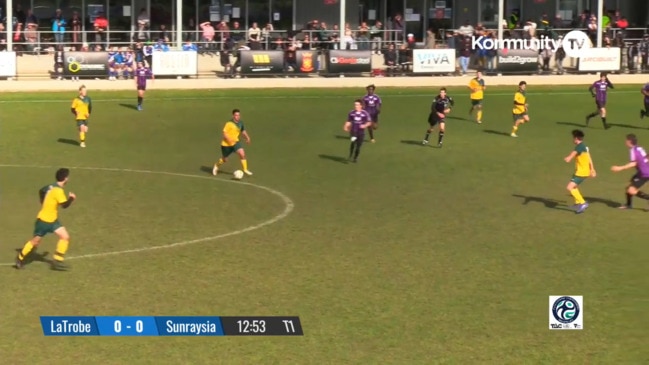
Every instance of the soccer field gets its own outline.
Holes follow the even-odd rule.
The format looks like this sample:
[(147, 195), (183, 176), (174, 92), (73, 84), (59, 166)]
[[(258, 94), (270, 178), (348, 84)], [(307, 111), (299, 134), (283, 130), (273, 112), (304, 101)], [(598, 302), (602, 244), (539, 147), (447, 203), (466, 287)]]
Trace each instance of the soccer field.
[[(76, 146), (77, 132), (69, 107), (76, 90), (69, 93), (3, 94), (0, 144), (1, 242), (0, 356), (5, 364), (551, 364), (557, 361), (580, 364), (637, 364), (649, 362), (649, 290), (646, 201), (637, 199), (631, 212), (614, 209), (624, 201), (624, 189), (633, 172), (612, 173), (609, 167), (629, 161), (624, 135), (635, 132), (641, 145), (649, 147), (649, 119), (639, 120), (640, 86), (618, 86), (609, 93), (608, 120), (612, 128), (604, 131), (598, 117), (584, 131), (599, 175), (580, 186), (591, 207), (582, 215), (575, 215), (566, 187), (575, 167), (562, 161), (573, 149), (571, 129), (583, 128), (584, 118), (595, 105), (586, 88), (527, 85), (531, 122), (520, 127), (517, 139), (509, 137), (514, 87), (489, 88), (485, 94), (483, 125), (468, 120), (468, 89), (448, 89), (457, 102), (447, 125), (444, 147), (421, 146), (434, 89), (377, 89), (384, 104), (375, 144), (365, 143), (358, 164), (345, 164), (350, 141), (341, 128), (354, 99), (364, 94), (364, 88), (328, 90), (149, 91), (142, 112), (134, 111), (135, 93), (88, 90), (94, 104), (85, 150)], [(97, 337), (44, 337), (39, 320), (41, 315), (224, 315), (296, 315), (301, 317), (304, 337), (176, 337), (123, 338)], [(46, 237), (35, 261), (20, 271), (11, 268), (16, 251), (31, 235), (38, 206), (37, 189), (53, 181), (58, 166), (72, 169), (67, 191), (75, 192), (79, 199), (60, 216), (71, 235), (68, 272), (52, 272), (44, 262), (54, 251), (56, 237)], [(236, 182), (229, 173), (240, 168), (237, 157), (230, 159), (216, 178), (208, 172), (218, 158), (221, 130), (232, 109), (239, 108), (253, 142), (246, 148), (252, 176)], [(578, 331), (548, 330), (548, 299), (549, 295), (583, 295), (584, 330)]]

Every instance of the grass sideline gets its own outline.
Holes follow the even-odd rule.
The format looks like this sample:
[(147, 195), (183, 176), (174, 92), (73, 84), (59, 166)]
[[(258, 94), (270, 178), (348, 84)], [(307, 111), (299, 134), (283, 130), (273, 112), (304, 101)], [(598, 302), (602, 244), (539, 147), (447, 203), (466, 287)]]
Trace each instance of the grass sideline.
[[(554, 363), (557, 358), (576, 363), (640, 363), (648, 357), (647, 285), (646, 212), (617, 210), (630, 174), (612, 174), (607, 168), (628, 158), (622, 139), (626, 133), (635, 132), (643, 145), (649, 138), (649, 120), (638, 120), (641, 99), (638, 86), (616, 85), (608, 104), (611, 129), (604, 132), (596, 118), (585, 132), (600, 176), (585, 183), (582, 190), (593, 206), (582, 216), (572, 214), (565, 186), (574, 168), (561, 160), (571, 151), (570, 129), (583, 127), (583, 117), (594, 105), (584, 87), (529, 87), (531, 123), (520, 128), (519, 139), (508, 138), (514, 87), (487, 89), (483, 126), (467, 120), (468, 98), (464, 88), (448, 88), (456, 100), (443, 149), (419, 146), (434, 88), (378, 88), (385, 104), (376, 144), (365, 145), (358, 165), (340, 163), (349, 145), (340, 127), (354, 97), (362, 96), (363, 90), (149, 91), (144, 112), (133, 111), (134, 92), (89, 91), (96, 103), (85, 151), (72, 144), (76, 137), (68, 106), (74, 93), (3, 94), (3, 164), (100, 167), (165, 171), (204, 177), (160, 176), (117, 171), (73, 170), (69, 188), (80, 198), (61, 218), (72, 233), (70, 256), (75, 256), (177, 242), (240, 230), (282, 213), (283, 202), (264, 191), (229, 182), (228, 172), (240, 167), (229, 161), (224, 174), (211, 180), (205, 170), (218, 158), (218, 133), (232, 108), (240, 108), (254, 142), (247, 149), (254, 176), (245, 181), (279, 190), (295, 203), (294, 213), (276, 223), (248, 233), (183, 247), (71, 261), (71, 272), (53, 273), (37, 261), (20, 273), (3, 266), (0, 312), (0, 337), (13, 339), (0, 344), (0, 353), (6, 363), (147, 364), (277, 364), (359, 364)], [(40, 328), (39, 315), (301, 315), (304, 338), (44, 338)], [(0, 167), (2, 262), (11, 262), (16, 249), (28, 238), (37, 208), (36, 189), (51, 181), (53, 170)], [(547, 296), (561, 294), (584, 295), (585, 330), (558, 333), (547, 329)], [(40, 252), (53, 251), (53, 239), (49, 237)]]

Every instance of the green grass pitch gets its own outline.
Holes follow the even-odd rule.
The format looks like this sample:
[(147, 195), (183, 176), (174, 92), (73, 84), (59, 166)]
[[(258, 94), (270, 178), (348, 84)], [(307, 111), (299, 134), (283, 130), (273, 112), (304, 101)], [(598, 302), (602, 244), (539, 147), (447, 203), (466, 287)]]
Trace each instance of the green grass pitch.
[[(341, 127), (355, 97), (363, 95), (363, 88), (332, 90), (148, 91), (144, 112), (133, 111), (135, 92), (88, 91), (95, 103), (86, 150), (65, 142), (78, 139), (68, 106), (75, 90), (65, 94), (3, 94), (1, 103), (0, 184), (2, 218), (0, 222), (0, 339), (2, 364), (554, 364), (558, 361), (577, 364), (637, 364), (649, 362), (649, 306), (647, 202), (637, 199), (633, 212), (614, 209), (624, 198), (624, 188), (633, 172), (611, 173), (610, 166), (628, 161), (624, 135), (636, 132), (641, 145), (649, 147), (649, 120), (638, 118), (642, 101), (638, 86), (620, 86), (609, 93), (609, 130), (603, 130), (598, 117), (584, 131), (599, 175), (580, 187), (592, 205), (583, 215), (574, 215), (565, 187), (575, 168), (562, 160), (573, 148), (570, 131), (581, 126), (595, 105), (585, 87), (531, 86), (527, 88), (532, 122), (519, 128), (519, 139), (509, 138), (513, 87), (487, 89), (482, 126), (468, 120), (469, 97), (466, 88), (448, 90), (457, 102), (447, 126), (444, 149), (420, 146), (434, 89), (377, 89), (384, 102), (376, 144), (365, 144), (358, 164), (343, 164), (349, 145)], [(41, 315), (300, 315), (306, 336), (298, 338), (45, 338), (38, 323)], [(78, 194), (78, 200), (61, 218), (72, 234), (69, 273), (51, 272), (43, 262), (34, 262), (21, 271), (9, 268), (16, 251), (30, 236), (38, 207), (37, 190), (51, 181), (56, 167), (72, 167), (68, 190)], [(218, 159), (220, 131), (233, 108), (240, 108), (253, 143), (246, 147), (253, 176), (235, 183), (227, 173), (214, 177), (205, 171)], [(548, 295), (584, 295), (584, 331), (550, 331), (548, 327)], [(38, 252), (54, 252), (55, 237), (47, 237)], [(241, 168), (235, 158), (222, 168), (227, 172)], [(175, 243), (176, 247), (147, 250)]]

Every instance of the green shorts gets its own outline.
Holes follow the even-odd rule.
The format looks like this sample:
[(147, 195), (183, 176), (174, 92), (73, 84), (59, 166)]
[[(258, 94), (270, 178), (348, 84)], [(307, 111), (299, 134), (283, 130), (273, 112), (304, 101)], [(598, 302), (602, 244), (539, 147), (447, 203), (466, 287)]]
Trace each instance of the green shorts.
[(50, 233), (54, 233), (57, 230), (62, 227), (61, 223), (57, 220), (51, 223), (45, 222), (39, 219), (37, 219), (34, 225), (34, 230), (33, 235), (35, 236), (42, 237)]
[(77, 127), (86, 126), (88, 125), (88, 121), (86, 120), (76, 120)]
[(513, 114), (513, 119), (514, 121), (523, 120), (527, 114), (528, 113), (523, 113), (521, 114)]
[(573, 175), (570, 181), (575, 183), (575, 184), (579, 185), (585, 181), (588, 177), (584, 176), (579, 176)]
[(477, 106), (482, 105), (482, 101), (484, 100), (480, 99), (471, 99), (471, 105), (473, 106)]
[(222, 156), (223, 158), (227, 158), (229, 156), (233, 153), (235, 153), (242, 148), (241, 144), (238, 142), (233, 146), (221, 146), (221, 150)]

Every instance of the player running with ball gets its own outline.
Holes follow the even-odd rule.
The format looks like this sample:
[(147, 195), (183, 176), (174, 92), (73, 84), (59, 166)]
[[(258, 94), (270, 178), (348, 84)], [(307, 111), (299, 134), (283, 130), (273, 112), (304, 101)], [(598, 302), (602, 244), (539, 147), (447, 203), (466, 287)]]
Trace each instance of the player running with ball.
[(218, 173), (219, 167), (224, 164), (232, 153), (236, 153), (239, 157), (241, 162), (243, 172), (249, 176), (254, 174), (248, 170), (248, 164), (245, 152), (240, 142), (240, 136), (243, 136), (247, 143), (250, 144), (251, 140), (241, 120), (241, 113), (239, 109), (234, 109), (232, 112), (232, 117), (229, 121), (225, 123), (222, 134), (221, 150), (222, 156), (213, 167), (212, 173), (215, 177)]

